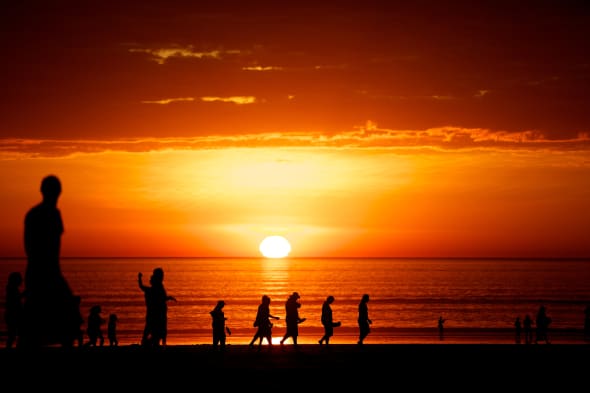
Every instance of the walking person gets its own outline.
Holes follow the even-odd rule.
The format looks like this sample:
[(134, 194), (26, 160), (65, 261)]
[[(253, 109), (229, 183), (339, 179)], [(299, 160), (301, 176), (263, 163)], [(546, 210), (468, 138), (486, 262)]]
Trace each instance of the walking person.
[(369, 314), (368, 303), (370, 299), (369, 294), (363, 294), (361, 298), (360, 302), (358, 306), (358, 319), (357, 319), (359, 330), (359, 337), (358, 344), (363, 345), (365, 339), (371, 331), (370, 326), (372, 324), (372, 320), (369, 318)]
[(249, 342), (249, 347), (253, 347), (254, 344), (257, 339), (259, 340), (258, 349), (260, 350), (261, 345), (264, 338), (266, 338), (270, 349), (272, 346), (272, 330), (273, 324), (270, 319), (279, 320), (280, 318), (271, 314), (270, 313), (270, 308), (271, 298), (266, 295), (262, 295), (261, 303), (258, 307), (256, 317), (254, 322), (254, 326), (257, 330), (250, 343)]
[(285, 303), (286, 317), (286, 331), (283, 337), (280, 342), (281, 346), (290, 337), (293, 341), (294, 346), (297, 347), (298, 343), (298, 325), (306, 320), (306, 318), (300, 318), (299, 313), (299, 308), (301, 307), (300, 296), (297, 292), (293, 292), (289, 297)]
[(325, 341), (326, 347), (328, 347), (330, 339), (333, 335), (334, 327), (341, 327), (341, 321), (335, 322), (333, 320), (333, 314), (331, 306), (335, 299), (332, 295), (329, 295), (323, 303), (322, 307), (321, 316), (321, 322), (324, 328), (324, 334), (319, 341), (320, 347)]
[(226, 328), (225, 324), (227, 319), (225, 316), (223, 309), (226, 303), (222, 300), (219, 300), (214, 308), (210, 313), (212, 320), (212, 327), (213, 349), (217, 349), (218, 347), (222, 350), (226, 349), (225, 348), (226, 340)]

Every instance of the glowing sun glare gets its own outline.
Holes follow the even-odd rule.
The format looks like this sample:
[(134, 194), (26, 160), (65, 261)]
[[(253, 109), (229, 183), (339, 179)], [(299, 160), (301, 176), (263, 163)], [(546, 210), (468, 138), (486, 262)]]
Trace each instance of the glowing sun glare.
[(282, 236), (274, 235), (265, 238), (259, 245), (259, 249), (263, 256), (269, 258), (281, 258), (285, 257), (289, 254), (291, 250), (291, 246), (288, 240)]

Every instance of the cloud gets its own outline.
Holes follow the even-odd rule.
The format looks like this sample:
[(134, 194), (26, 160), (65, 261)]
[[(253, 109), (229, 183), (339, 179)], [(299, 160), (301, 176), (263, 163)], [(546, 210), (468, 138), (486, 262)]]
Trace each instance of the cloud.
[(258, 72), (265, 71), (280, 71), (284, 69), (283, 67), (273, 66), (246, 66), (241, 68), (243, 69), (241, 70), (250, 71), (260, 71)]
[(107, 140), (65, 140), (0, 139), (0, 160), (11, 160), (27, 158), (63, 157), (75, 155), (117, 151), (124, 152), (144, 152), (162, 150), (183, 150), (233, 148), (256, 148), (261, 147), (294, 148), (382, 149), (390, 149), (401, 154), (405, 152), (449, 152), (473, 149), (496, 151), (533, 151), (537, 150), (552, 151), (590, 151), (590, 133), (584, 131), (569, 139), (548, 139), (543, 133), (532, 130), (513, 132), (474, 128), (444, 127), (421, 130), (395, 130), (379, 128), (376, 123), (370, 121), (352, 131), (328, 134), (317, 132), (262, 133), (258, 134), (200, 136), (188, 138), (146, 138)]
[(217, 102), (232, 103), (240, 105), (251, 104), (257, 102), (256, 97), (250, 96), (238, 96), (222, 97), (208, 96), (204, 96), (199, 99), (205, 102)]
[(474, 96), (476, 98), (481, 98), (485, 96), (490, 93), (490, 91), (485, 89), (479, 89)]
[(206, 58), (219, 60), (226, 56), (239, 54), (242, 52), (238, 50), (228, 50), (224, 51), (220, 50), (202, 51), (196, 51), (193, 46), (179, 47), (181, 46), (170, 46), (172, 47), (154, 48), (133, 48), (129, 49), (129, 52), (134, 53), (143, 53), (148, 54), (151, 56), (150, 60), (154, 61), (161, 65), (166, 63), (171, 58), (187, 58), (206, 59)]
[(172, 98), (157, 100), (147, 100), (141, 101), (141, 103), (148, 104), (156, 104), (165, 105), (176, 102), (191, 102), (195, 100), (193, 97), (183, 97), (181, 98)]
[[(197, 98), (201, 101), (206, 102), (216, 102), (231, 103), (241, 105), (257, 103), (256, 97), (250, 96), (234, 96), (226, 97), (204, 96), (204, 97)], [(150, 104), (167, 105), (172, 103), (183, 102), (192, 102), (196, 100), (194, 97), (183, 97), (179, 98), (171, 98), (156, 100), (145, 100), (140, 103), (146, 104)]]

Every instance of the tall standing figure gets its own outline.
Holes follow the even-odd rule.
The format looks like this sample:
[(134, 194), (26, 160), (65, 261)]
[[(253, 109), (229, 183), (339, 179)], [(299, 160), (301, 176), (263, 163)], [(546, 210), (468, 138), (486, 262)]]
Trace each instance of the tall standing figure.
[(142, 340), (142, 345), (147, 346), (166, 346), (168, 317), (168, 309), (167, 302), (171, 300), (176, 302), (176, 298), (167, 294), (166, 290), (163, 283), (164, 279), (164, 271), (161, 267), (153, 268), (152, 276), (150, 278), (150, 286), (144, 285), (142, 279), (143, 276), (141, 272), (138, 273), (138, 283), (139, 287), (144, 293), (146, 308), (146, 314), (145, 325)]
[(372, 320), (369, 317), (368, 303), (370, 299), (368, 294), (363, 294), (360, 302), (358, 306), (358, 321), (359, 331), (359, 339), (358, 344), (361, 345), (363, 344), (364, 340), (370, 332), (370, 325), (372, 324)]
[(24, 346), (36, 346), (52, 344), (60, 344), (64, 346), (72, 346), (79, 335), (79, 322), (82, 318), (79, 305), (70, 287), (62, 273), (60, 265), (61, 238), (64, 232), (64, 226), (60, 210), (56, 206), (62, 191), (61, 181), (55, 176), (50, 174), (42, 180), (40, 189), (42, 196), (42, 201), (30, 209), (25, 216), (24, 229), (24, 245), (27, 258), (27, 264), (25, 274), (25, 294), (23, 326), (20, 343)]

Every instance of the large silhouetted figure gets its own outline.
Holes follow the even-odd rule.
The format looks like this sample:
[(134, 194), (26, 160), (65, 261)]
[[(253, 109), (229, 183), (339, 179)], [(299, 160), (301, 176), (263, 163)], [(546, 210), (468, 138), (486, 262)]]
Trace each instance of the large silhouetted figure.
[(61, 237), (64, 232), (64, 228), (61, 213), (57, 206), (58, 199), (62, 191), (60, 180), (55, 175), (49, 175), (42, 180), (40, 189), (42, 196), (42, 201), (30, 209), (25, 216), (24, 235), (24, 244), (27, 257), (27, 264), (25, 274), (25, 293), (23, 326), (19, 343), (23, 346), (39, 346), (57, 344), (64, 346), (72, 346), (79, 336), (81, 315), (79, 305), (61, 271), (60, 262)]

